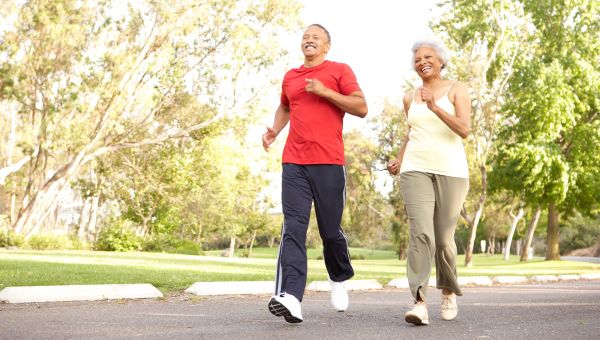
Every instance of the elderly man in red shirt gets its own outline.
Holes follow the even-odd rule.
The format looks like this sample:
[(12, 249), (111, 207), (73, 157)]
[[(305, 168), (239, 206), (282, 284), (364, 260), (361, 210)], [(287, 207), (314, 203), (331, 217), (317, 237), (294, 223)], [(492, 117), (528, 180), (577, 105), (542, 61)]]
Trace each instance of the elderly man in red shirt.
[(283, 80), (280, 104), (276, 111), (273, 126), (268, 128), (262, 137), (263, 146), (267, 151), (283, 128), (290, 122), (290, 127), (282, 158), (282, 203), (284, 218), (277, 268), (275, 293), (269, 302), (269, 309), (275, 316), (283, 316), (288, 323), (302, 322), (300, 303), (304, 293), (307, 275), (306, 236), (313, 200), (323, 248), (324, 259), (332, 287), (331, 300), (335, 310), (344, 311), (348, 305), (348, 295), (343, 283), (354, 275), (349, 256), (347, 240), (340, 226), (345, 200), (345, 170), (344, 149), (342, 135), (344, 114), (348, 113), (362, 118), (366, 116), (368, 110), (365, 98), (350, 67), (345, 64), (324, 60), (332, 44), (329, 32), (318, 23), (308, 26), (303, 35), (301, 48), (305, 58), (304, 64), (287, 72)]

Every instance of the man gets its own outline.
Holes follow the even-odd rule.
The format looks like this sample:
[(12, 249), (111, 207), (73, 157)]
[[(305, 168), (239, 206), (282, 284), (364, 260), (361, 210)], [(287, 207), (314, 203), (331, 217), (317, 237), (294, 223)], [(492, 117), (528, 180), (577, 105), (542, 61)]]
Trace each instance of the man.
[(275, 316), (283, 316), (288, 323), (302, 322), (301, 304), (307, 276), (306, 236), (313, 199), (320, 234), (323, 244), (324, 259), (332, 287), (331, 298), (334, 308), (339, 311), (345, 311), (348, 305), (348, 296), (343, 283), (354, 275), (350, 260), (347, 241), (340, 226), (345, 200), (345, 183), (344, 150), (342, 137), (343, 119), (345, 112), (364, 118), (368, 111), (365, 99), (354, 74), (348, 65), (325, 60), (331, 45), (329, 32), (320, 24), (312, 24), (303, 33), (301, 48), (305, 58), (303, 65), (287, 72), (283, 80), (280, 104), (276, 111), (273, 126), (268, 128), (261, 138), (266, 151), (289, 121), (290, 129), (283, 153), (282, 162), (282, 203), (284, 218), (277, 270), (275, 295), (269, 301), (269, 309)]

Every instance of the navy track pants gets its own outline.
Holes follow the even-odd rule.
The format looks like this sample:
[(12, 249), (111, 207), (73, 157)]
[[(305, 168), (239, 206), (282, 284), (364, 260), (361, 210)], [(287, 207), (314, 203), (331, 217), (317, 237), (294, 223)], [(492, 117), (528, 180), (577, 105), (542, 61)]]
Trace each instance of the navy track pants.
[(282, 174), (282, 204), (284, 219), (277, 268), (275, 295), (285, 292), (294, 296), (301, 302), (305, 290), (307, 275), (306, 237), (313, 200), (320, 235), (323, 243), (323, 256), (330, 279), (336, 282), (341, 282), (351, 278), (354, 274), (349, 255), (347, 239), (341, 228), (341, 222), (345, 201), (345, 166), (324, 164), (314, 165), (303, 165), (284, 163)]

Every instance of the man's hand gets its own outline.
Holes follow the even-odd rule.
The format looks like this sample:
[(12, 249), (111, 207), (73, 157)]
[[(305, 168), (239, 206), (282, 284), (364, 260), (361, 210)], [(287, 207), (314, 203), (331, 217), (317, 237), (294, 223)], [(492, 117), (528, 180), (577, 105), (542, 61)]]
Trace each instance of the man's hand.
[(310, 93), (312, 93), (321, 97), (324, 96), (329, 89), (325, 86), (324, 86), (322, 82), (315, 78), (311, 79), (305, 79), (306, 83), (305, 90)]
[(271, 144), (274, 142), (277, 136), (277, 132), (272, 128), (271, 127), (267, 127), (267, 131), (262, 135), (262, 141), (263, 147), (268, 153)]
[(399, 172), (401, 164), (399, 160), (396, 158), (388, 162), (387, 168), (388, 172), (392, 175), (397, 175)]

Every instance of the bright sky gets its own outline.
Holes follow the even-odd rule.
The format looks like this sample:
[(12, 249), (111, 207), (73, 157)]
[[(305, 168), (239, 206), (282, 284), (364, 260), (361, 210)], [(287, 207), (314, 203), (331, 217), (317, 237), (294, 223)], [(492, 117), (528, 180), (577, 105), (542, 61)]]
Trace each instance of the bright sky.
[[(378, 114), (386, 97), (391, 101), (399, 104), (403, 91), (401, 87), (405, 79), (411, 79), (414, 75), (410, 61), (412, 56), (411, 49), (413, 42), (417, 39), (434, 35), (428, 25), (434, 14), (439, 11), (435, 5), (435, 0), (406, 1), (378, 0), (300, 0), (305, 5), (301, 15), (306, 24), (319, 23), (328, 29), (332, 38), (332, 47), (328, 55), (329, 60), (347, 63), (353, 69), (366, 96), (371, 114)], [(347, 115), (345, 122), (345, 130), (357, 127), (363, 124), (363, 120)], [(296, 41), (291, 52), (297, 54), (300, 61), (302, 56), (299, 46), (302, 32), (298, 32)]]

